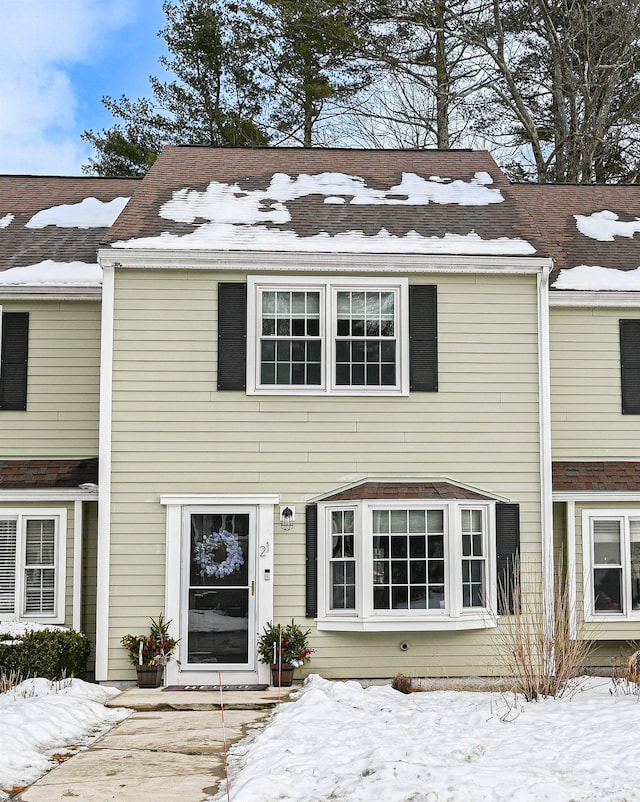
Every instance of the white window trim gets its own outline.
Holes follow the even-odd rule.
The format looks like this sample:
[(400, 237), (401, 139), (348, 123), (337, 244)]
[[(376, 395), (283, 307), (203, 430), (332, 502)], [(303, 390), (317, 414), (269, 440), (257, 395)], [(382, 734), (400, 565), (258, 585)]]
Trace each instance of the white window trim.
[[(635, 518), (640, 519), (640, 509), (619, 509), (588, 509), (582, 511), (582, 543), (583, 565), (583, 596), (584, 618), (586, 622), (599, 622), (618, 623), (630, 621), (640, 621), (640, 610), (632, 610), (630, 593), (629, 530), (629, 518)], [(615, 520), (621, 522), (622, 578), (622, 602), (623, 610), (619, 612), (599, 612), (594, 609), (593, 588), (593, 521), (598, 519)]]
[[(248, 394), (273, 395), (318, 395), (357, 396), (409, 396), (409, 301), (408, 280), (404, 278), (374, 277), (370, 278), (330, 276), (297, 277), (277, 276), (270, 277), (249, 276), (247, 280), (247, 357), (246, 390)], [(335, 294), (338, 290), (377, 291), (387, 289), (395, 290), (397, 294), (397, 384), (394, 388), (341, 387), (334, 384), (334, 353), (335, 335), (333, 321), (326, 312), (333, 310)], [(262, 290), (280, 290), (288, 287), (319, 291), (321, 295), (320, 337), (322, 346), (322, 385), (318, 387), (261, 386), (259, 382), (260, 363), (259, 356), (260, 333), (258, 324), (261, 317), (259, 295)]]
[[(495, 502), (474, 502), (470, 500), (457, 500), (377, 499), (318, 503), (318, 616), (316, 620), (318, 630), (349, 631), (408, 631), (457, 630), (490, 628), (497, 626), (497, 584), (495, 538)], [(369, 569), (373, 561), (372, 545), (368, 524), (374, 509), (443, 509), (445, 513), (445, 585), (446, 607), (442, 610), (379, 611), (373, 609), (373, 585), (369, 577)], [(330, 515), (333, 510), (354, 510), (356, 573), (356, 610), (330, 610), (330, 580), (329, 563), (331, 530)], [(488, 605), (481, 608), (462, 608), (462, 562), (461, 511), (466, 509), (481, 509), (483, 513), (484, 543), (486, 554), (486, 586), (489, 596)]]
[[(64, 624), (66, 609), (66, 552), (67, 530), (67, 510), (58, 508), (7, 508), (0, 510), (0, 519), (17, 519), (16, 572), (16, 608), (13, 614), (0, 614), (0, 622), (9, 621), (30, 621), (46, 624)], [(24, 593), (26, 523), (30, 519), (55, 519), (55, 557), (54, 568), (55, 572), (54, 613), (24, 613)]]

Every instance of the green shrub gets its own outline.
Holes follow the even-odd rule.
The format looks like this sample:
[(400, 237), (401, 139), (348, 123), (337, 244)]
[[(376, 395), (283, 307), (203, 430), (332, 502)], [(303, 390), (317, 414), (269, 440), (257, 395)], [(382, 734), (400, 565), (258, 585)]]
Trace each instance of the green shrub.
[(85, 673), (90, 650), (90, 642), (84, 633), (66, 629), (44, 629), (25, 632), (18, 636), (0, 633), (0, 671), (6, 674), (14, 673), (23, 677), (42, 677), (51, 680), (56, 680), (66, 677), (82, 677)]

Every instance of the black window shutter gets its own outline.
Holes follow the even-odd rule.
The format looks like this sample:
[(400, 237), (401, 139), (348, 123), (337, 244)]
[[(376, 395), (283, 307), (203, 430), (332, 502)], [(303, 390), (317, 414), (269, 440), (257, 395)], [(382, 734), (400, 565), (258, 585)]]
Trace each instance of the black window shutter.
[(2, 328), (0, 378), (0, 409), (9, 410), (26, 410), (27, 406), (28, 341), (29, 327), (29, 314), (25, 312), (4, 312), (2, 316)]
[(306, 615), (309, 619), (317, 617), (317, 505), (306, 505)]
[(620, 344), (621, 366), (622, 398), (622, 414), (640, 414), (640, 320), (636, 319), (620, 320)]
[(244, 390), (246, 385), (246, 361), (247, 303), (246, 298), (247, 292), (245, 283), (219, 283), (218, 288), (218, 373), (217, 386), (218, 390)]
[(437, 287), (430, 285), (409, 285), (409, 322), (410, 344), (410, 390), (415, 391), (436, 391), (438, 387), (437, 352)]
[(520, 527), (519, 504), (496, 503), (496, 545), (498, 592), (498, 614), (515, 613), (514, 592), (514, 587), (519, 586), (520, 576), (519, 550), (520, 546)]

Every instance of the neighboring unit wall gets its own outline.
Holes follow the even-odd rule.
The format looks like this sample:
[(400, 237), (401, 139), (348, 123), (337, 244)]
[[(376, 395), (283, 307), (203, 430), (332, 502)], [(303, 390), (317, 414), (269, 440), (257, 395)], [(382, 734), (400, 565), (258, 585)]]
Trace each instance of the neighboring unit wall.
[(622, 414), (619, 320), (624, 319), (640, 319), (640, 308), (582, 307), (552, 306), (550, 319), (552, 432), (554, 461), (594, 460), (638, 460), (640, 455), (640, 416)]
[(29, 312), (29, 345), (27, 411), (0, 410), (0, 457), (4, 459), (84, 458), (97, 456), (98, 450), (98, 421), (100, 338), (100, 301), (61, 301), (0, 301), (3, 311)]
[[(439, 391), (395, 398), (294, 396), (258, 396), (216, 390), (217, 281), (244, 281), (247, 274), (192, 270), (126, 270), (116, 270), (114, 336), (109, 680), (130, 679), (133, 675), (118, 640), (127, 632), (143, 631), (164, 605), (165, 567), (165, 510), (158, 501), (162, 493), (278, 493), (281, 503), (297, 506), (296, 526), (290, 533), (275, 529), (274, 620), (305, 622), (305, 586), (304, 503), (364, 477), (450, 477), (521, 504), (522, 549), (535, 571), (539, 570), (541, 527), (537, 279), (535, 275), (412, 274), (408, 281), (438, 286)], [(488, 674), (496, 671), (493, 649), (496, 629), (473, 632), (413, 632), (408, 638), (411, 649), (399, 651), (400, 633), (314, 633), (312, 670), (328, 676), (387, 676), (400, 670), (423, 674)]]

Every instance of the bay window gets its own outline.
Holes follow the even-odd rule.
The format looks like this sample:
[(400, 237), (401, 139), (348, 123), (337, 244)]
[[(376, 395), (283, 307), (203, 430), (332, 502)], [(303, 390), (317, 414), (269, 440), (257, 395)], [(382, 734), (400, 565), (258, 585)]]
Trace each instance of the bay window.
[(496, 600), (495, 541), (495, 503), (471, 503), (459, 500), (442, 502), (409, 501), (355, 500), (348, 503), (318, 502), (318, 625), (320, 629), (433, 629), (486, 627), (495, 625)]

